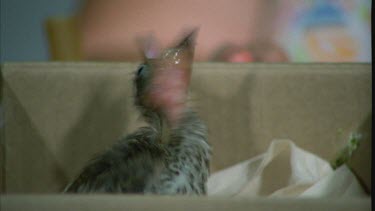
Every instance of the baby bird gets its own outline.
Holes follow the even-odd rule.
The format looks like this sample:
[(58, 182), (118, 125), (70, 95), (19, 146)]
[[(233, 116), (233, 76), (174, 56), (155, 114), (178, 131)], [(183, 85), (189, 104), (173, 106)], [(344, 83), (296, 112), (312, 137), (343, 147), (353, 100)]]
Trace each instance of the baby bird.
[(206, 194), (206, 183), (209, 173), (209, 168), (211, 153), (211, 148), (207, 140), (206, 126), (198, 116), (187, 105), (186, 101), (189, 84), (194, 53), (196, 30), (194, 30), (176, 45), (161, 52), (157, 47), (156, 42), (151, 39), (145, 40), (143, 49), (144, 61), (139, 67), (134, 78), (135, 96), (135, 104), (149, 126), (140, 128), (117, 142), (108, 150), (93, 158), (75, 179), (65, 188), (64, 193), (122, 193), (145, 194), (182, 194), (199, 195)]

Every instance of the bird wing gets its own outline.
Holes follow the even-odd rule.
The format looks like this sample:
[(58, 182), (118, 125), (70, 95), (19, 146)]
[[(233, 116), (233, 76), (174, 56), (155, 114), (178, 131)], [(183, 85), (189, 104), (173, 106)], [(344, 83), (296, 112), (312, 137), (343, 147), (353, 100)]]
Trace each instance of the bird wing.
[(67, 186), (64, 192), (71, 193), (77, 192), (81, 193), (96, 192), (108, 192), (117, 193), (121, 192), (126, 193), (142, 193), (148, 183), (165, 168), (163, 163), (166, 152), (161, 146), (154, 142), (147, 139), (147, 135), (141, 133), (139, 134), (131, 135), (115, 144), (111, 149), (95, 157), (83, 170), (79, 175), (71, 184)]

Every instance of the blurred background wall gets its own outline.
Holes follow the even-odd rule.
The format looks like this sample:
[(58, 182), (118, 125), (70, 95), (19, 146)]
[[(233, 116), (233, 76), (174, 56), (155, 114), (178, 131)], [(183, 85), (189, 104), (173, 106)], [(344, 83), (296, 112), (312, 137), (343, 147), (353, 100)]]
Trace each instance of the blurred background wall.
[(1, 61), (91, 60), (100, 61), (136, 61), (140, 60), (139, 47), (135, 41), (137, 37), (154, 33), (163, 46), (168, 46), (188, 27), (199, 26), (200, 30), (197, 43), (196, 61), (261, 62), (371, 62), (371, 0), (312, 0), (308, 1), (294, 0), (237, 0), (233, 1), (221, 0), (212, 1), (208, 0), (160, 0), (156, 1), (136, 0), (1, 0)]
[(1, 5), (0, 12), (1, 16), (0, 49), (0, 62), (9, 61), (45, 61), (49, 59), (48, 42), (44, 27), (44, 22), (48, 17), (55, 16), (68, 16), (76, 12), (81, 2), (77, 0), (1, 0)]

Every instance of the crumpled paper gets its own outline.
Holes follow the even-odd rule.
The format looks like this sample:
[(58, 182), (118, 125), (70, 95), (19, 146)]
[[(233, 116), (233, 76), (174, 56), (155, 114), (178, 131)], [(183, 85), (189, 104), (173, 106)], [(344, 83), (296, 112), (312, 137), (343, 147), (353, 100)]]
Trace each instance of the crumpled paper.
[(343, 165), (335, 170), (333, 170), (329, 163), (315, 155), (302, 149), (297, 146), (290, 140), (274, 140), (265, 153), (215, 173), (209, 177), (207, 186), (209, 196), (241, 197), (259, 197), (263, 196), (270, 197), (345, 197), (366, 196), (366, 194), (353, 174), (347, 166)]

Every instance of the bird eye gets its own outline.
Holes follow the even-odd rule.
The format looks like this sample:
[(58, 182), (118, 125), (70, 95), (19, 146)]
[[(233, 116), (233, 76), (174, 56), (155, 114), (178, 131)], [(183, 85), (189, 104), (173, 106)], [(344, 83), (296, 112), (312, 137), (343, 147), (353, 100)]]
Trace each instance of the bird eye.
[(137, 72), (137, 76), (139, 76), (143, 75), (143, 73), (145, 68), (145, 64), (144, 66), (143, 64), (139, 66)]

